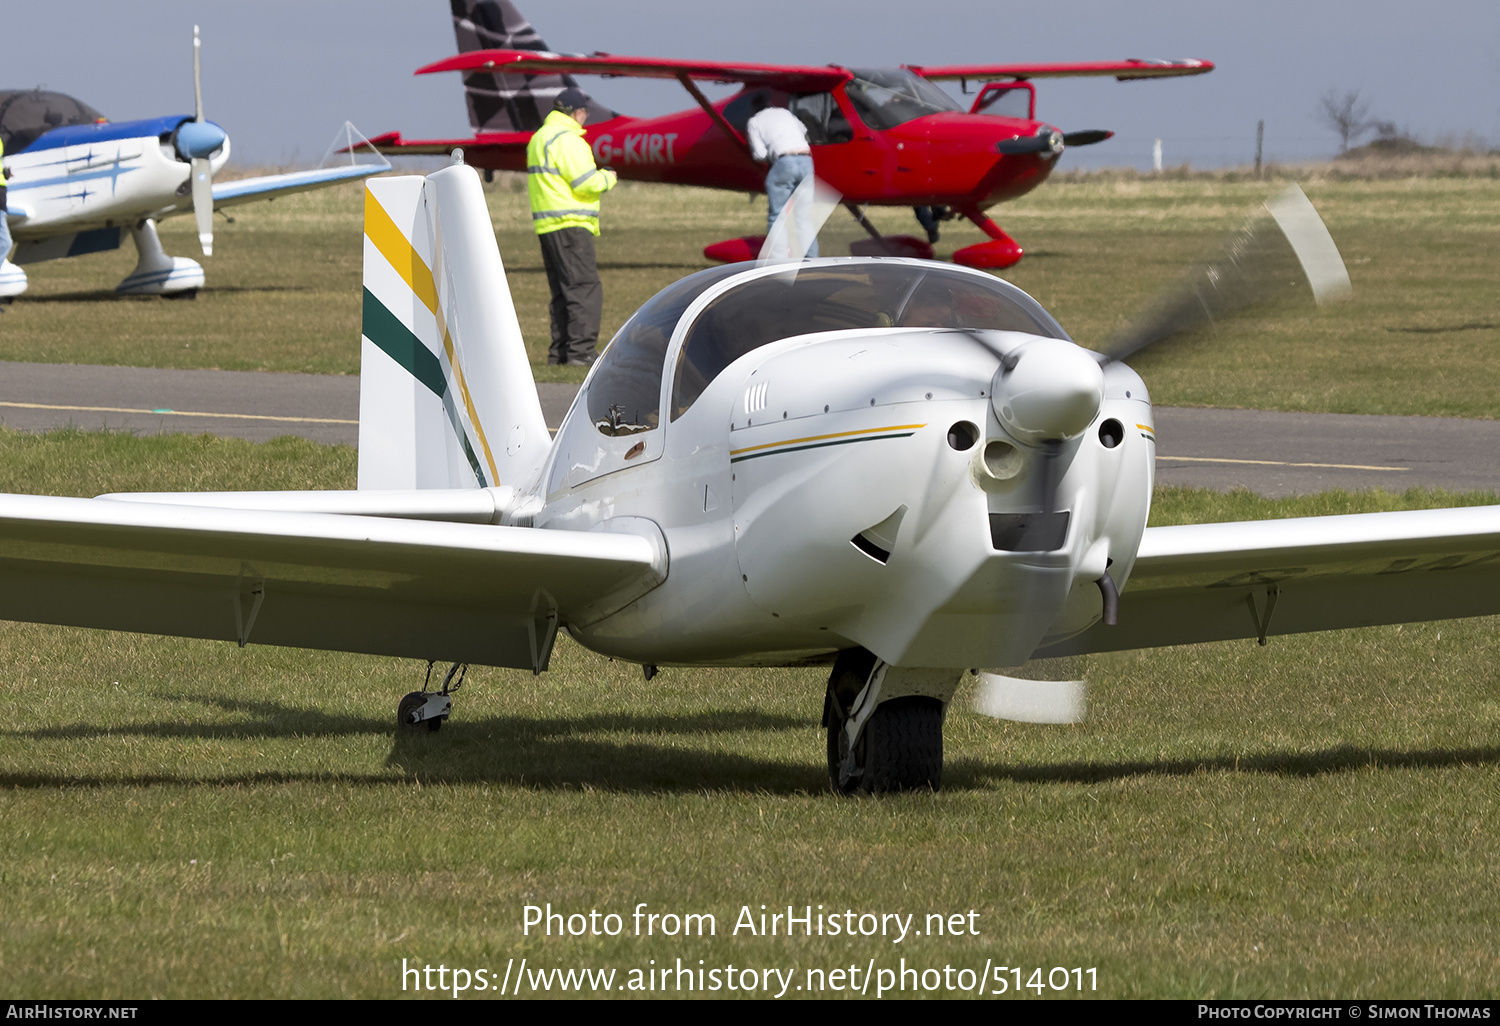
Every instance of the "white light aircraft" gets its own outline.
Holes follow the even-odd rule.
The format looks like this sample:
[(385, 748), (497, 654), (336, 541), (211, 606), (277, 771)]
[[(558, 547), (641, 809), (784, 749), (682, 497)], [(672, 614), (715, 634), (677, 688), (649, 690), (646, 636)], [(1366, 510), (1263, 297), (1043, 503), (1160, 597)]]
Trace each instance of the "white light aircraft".
[[(454, 677), (465, 662), (545, 671), (559, 629), (595, 651), (644, 666), (831, 665), (825, 704), (830, 782), (841, 793), (939, 787), (944, 715), (968, 669), (1015, 667), (1035, 657), (1500, 613), (1500, 507), (1147, 529), (1155, 446), (1151, 405), (1142, 379), (1120, 360), (1178, 323), (1188, 307), (1215, 313), (1232, 306), (1265, 247), (1248, 231), (1196, 280), (1189, 303), (1162, 309), (1100, 354), (1082, 348), (1026, 293), (984, 272), (911, 259), (842, 258), (708, 268), (671, 285), (634, 313), (593, 368), (554, 440), (544, 422), (477, 173), (460, 164), (425, 177), (380, 178), (366, 183), (359, 485), (356, 491), (130, 494), (87, 499), (0, 495), (0, 618), (410, 657), (454, 663), (442, 690), (414, 692), (399, 702), (398, 729), (436, 729), (450, 713)], [(1298, 192), (1269, 204), (1315, 289), (1325, 296), (1348, 287), (1341, 260), (1312, 208)], [(1078, 689), (982, 673), (980, 707), (993, 714), (1040, 721), (1074, 716)]]
[[(166, 255), (155, 226), (162, 218), (191, 211), (195, 215), (202, 254), (212, 255), (214, 210), (363, 178), (390, 169), (385, 160), (216, 183), (212, 180), (230, 158), (230, 138), (220, 126), (205, 119), (201, 87), (198, 28), (194, 27), (195, 114), (111, 123), (92, 108), (66, 95), (39, 90), (0, 92), (0, 135), (5, 145), (5, 165), (10, 171), (7, 220), (16, 245), (12, 261), (0, 253), (0, 302), (25, 292), (29, 282), (21, 265), (117, 249), (127, 233), (135, 244), (139, 263), (115, 288), (118, 293), (192, 298), (205, 281), (202, 265), (188, 258)], [(346, 125), (349, 145), (363, 141)]]

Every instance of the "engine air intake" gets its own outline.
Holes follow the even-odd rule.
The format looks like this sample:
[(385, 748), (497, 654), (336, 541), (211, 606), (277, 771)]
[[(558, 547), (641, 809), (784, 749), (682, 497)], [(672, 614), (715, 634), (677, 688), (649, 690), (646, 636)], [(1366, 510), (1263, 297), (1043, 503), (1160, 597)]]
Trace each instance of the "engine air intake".
[(1044, 552), (1062, 549), (1066, 538), (1070, 519), (1070, 511), (1015, 513), (989, 513), (992, 546), (995, 550), (1018, 552)]

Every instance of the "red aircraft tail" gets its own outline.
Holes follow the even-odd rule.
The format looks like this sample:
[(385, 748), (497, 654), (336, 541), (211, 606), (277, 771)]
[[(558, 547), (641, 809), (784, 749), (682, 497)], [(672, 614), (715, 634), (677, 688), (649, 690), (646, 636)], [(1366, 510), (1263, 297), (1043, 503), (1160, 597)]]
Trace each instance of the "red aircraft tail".
[[(463, 76), (471, 125), (476, 134), (502, 132), (535, 132), (551, 110), (555, 97), (564, 88), (578, 88), (577, 83), (571, 75), (505, 75), (488, 72), (470, 72)], [(533, 27), (510, 0), (450, 0), (456, 39), (460, 52), (488, 49), (502, 49), (547, 51), (547, 46)], [(599, 122), (618, 115), (590, 98), (590, 121)]]

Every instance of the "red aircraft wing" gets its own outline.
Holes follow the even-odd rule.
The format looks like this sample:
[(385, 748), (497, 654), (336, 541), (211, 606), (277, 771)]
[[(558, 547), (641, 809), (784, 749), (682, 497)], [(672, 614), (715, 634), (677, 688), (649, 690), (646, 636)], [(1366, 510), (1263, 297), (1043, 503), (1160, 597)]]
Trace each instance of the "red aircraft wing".
[(976, 80), (999, 79), (1021, 79), (1061, 77), (1111, 76), (1120, 80), (1187, 76), (1207, 73), (1215, 68), (1212, 62), (1194, 59), (1168, 60), (1129, 59), (1121, 61), (1018, 64), (997, 65), (987, 64), (938, 66), (934, 67), (908, 65), (908, 69), (928, 79), (971, 79)]
[(522, 170), (526, 167), (525, 152), (530, 139), (530, 133), (501, 132), (485, 133), (461, 139), (437, 139), (405, 140), (399, 132), (388, 132), (369, 139), (369, 145), (382, 154), (405, 156), (446, 156), (458, 149), (464, 150), (466, 163), (482, 168), (504, 170)]
[(558, 54), (543, 51), (479, 50), (460, 54), (418, 69), (416, 75), (450, 71), (483, 71), (504, 74), (593, 74), (612, 76), (735, 82), (781, 89), (790, 92), (812, 92), (829, 90), (851, 78), (851, 73), (844, 68), (685, 60), (605, 55), (581, 56)]

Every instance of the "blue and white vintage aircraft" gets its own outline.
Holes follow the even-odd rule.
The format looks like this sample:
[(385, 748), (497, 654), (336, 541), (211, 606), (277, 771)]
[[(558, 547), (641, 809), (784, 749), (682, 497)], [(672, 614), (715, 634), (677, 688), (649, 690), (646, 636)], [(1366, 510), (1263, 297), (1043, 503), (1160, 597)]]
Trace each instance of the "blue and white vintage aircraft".
[[(1155, 445), (1151, 402), (1141, 378), (1121, 360), (1198, 310), (1217, 311), (1256, 260), (1257, 240), (1246, 234), (1194, 281), (1187, 297), (1101, 353), (1078, 347), (1050, 314), (1022, 291), (982, 271), (911, 259), (842, 258), (708, 268), (672, 284), (634, 313), (596, 362), (554, 440), (547, 431), (477, 172), (455, 165), (426, 177), (378, 178), (366, 183), (359, 482), (356, 491), (131, 494), (88, 499), (0, 494), (0, 618), (454, 662), (441, 691), (416, 691), (399, 702), (396, 729), (434, 729), (450, 715), (454, 678), (463, 662), (545, 671), (559, 629), (597, 652), (644, 666), (831, 665), (824, 706), (830, 782), (841, 793), (937, 788), (942, 775), (942, 727), (957, 686), (970, 668), (1011, 668), (1035, 657), (1500, 613), (1500, 506), (1148, 529)], [(1318, 293), (1348, 288), (1348, 277), (1323, 224), (1299, 193), (1269, 205)], [(983, 673), (981, 711), (1023, 719), (1059, 719), (1071, 684), (1031, 684)]]
[(194, 27), (194, 80), (196, 113), (114, 123), (70, 96), (39, 90), (0, 92), (0, 141), (4, 142), (6, 167), (10, 172), (6, 217), (16, 245), (12, 258), (0, 262), (0, 301), (24, 292), (28, 283), (22, 265), (116, 249), (128, 233), (138, 252), (138, 264), (115, 289), (126, 294), (192, 297), (205, 281), (203, 267), (193, 259), (165, 255), (155, 226), (162, 218), (191, 211), (195, 216), (203, 255), (212, 255), (213, 211), (236, 204), (275, 197), (371, 176), (390, 169), (387, 162), (357, 164), (214, 183), (213, 177), (230, 159), (230, 141), (224, 129), (203, 117), (198, 28)]

